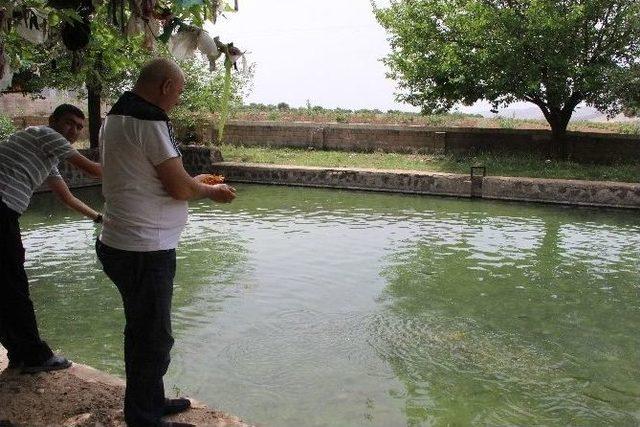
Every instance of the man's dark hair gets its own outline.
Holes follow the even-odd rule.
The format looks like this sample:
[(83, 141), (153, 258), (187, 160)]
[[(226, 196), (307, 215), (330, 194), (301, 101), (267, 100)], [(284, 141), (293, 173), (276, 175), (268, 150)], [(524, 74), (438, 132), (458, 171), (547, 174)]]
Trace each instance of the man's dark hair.
[(75, 106), (70, 104), (61, 104), (54, 110), (50, 117), (53, 120), (57, 120), (61, 118), (65, 114), (69, 113), (80, 118), (84, 120), (85, 116), (81, 110)]

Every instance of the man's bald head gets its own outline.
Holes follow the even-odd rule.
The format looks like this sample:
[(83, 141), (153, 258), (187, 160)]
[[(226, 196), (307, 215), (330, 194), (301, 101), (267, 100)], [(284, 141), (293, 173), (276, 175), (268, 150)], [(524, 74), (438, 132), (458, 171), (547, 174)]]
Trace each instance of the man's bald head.
[(168, 112), (178, 101), (179, 96), (182, 92), (184, 85), (184, 75), (178, 64), (169, 59), (163, 58), (156, 58), (146, 63), (142, 68), (133, 90), (137, 94), (153, 104), (158, 106)]
[(136, 82), (136, 87), (142, 85), (148, 85), (161, 84), (168, 79), (175, 79), (181, 77), (183, 78), (183, 73), (177, 63), (169, 59), (163, 58), (157, 58), (147, 62), (143, 67)]

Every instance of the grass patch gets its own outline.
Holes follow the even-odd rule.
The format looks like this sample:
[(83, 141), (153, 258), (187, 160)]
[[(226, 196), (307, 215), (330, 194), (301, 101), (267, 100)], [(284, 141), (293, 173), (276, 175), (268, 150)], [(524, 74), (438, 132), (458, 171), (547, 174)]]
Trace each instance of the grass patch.
[(519, 176), (523, 177), (636, 182), (640, 182), (640, 163), (625, 163), (614, 165), (601, 165), (581, 164), (576, 162), (548, 160), (534, 156), (499, 156), (487, 154), (468, 156), (424, 154), (406, 154), (375, 152), (371, 153), (360, 153), (336, 151), (324, 151), (288, 148), (242, 147), (243, 146), (221, 145), (224, 161), (305, 166), (342, 167), (412, 170), (469, 174), (470, 166), (486, 166), (488, 175), (499, 176)]

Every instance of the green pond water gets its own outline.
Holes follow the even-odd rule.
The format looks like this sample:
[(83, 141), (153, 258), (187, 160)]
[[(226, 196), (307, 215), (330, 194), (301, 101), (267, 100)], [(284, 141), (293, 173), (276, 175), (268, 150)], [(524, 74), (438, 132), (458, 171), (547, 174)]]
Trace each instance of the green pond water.
[[(169, 395), (185, 394), (262, 426), (574, 425), (638, 425), (640, 418), (640, 216), (635, 212), (300, 188), (240, 185), (236, 202), (224, 206), (205, 201), (191, 203), (190, 218), (179, 248), (173, 312), (175, 343), (165, 386)], [(72, 359), (123, 376), (122, 341), (123, 313), (118, 293), (99, 268), (93, 247), (97, 231), (93, 224), (60, 206), (51, 195), (38, 195), (22, 220), (28, 269), (42, 334), (51, 345)], [(98, 188), (76, 192), (95, 206), (101, 203)]]

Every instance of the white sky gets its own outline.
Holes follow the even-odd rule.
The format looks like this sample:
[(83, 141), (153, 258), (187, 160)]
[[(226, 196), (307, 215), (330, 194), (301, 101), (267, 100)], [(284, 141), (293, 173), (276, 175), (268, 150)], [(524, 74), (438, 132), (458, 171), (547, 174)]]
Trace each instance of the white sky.
[[(385, 77), (386, 67), (380, 60), (390, 51), (386, 33), (374, 17), (370, 0), (239, 0), (239, 12), (220, 17), (215, 26), (205, 28), (213, 35), (219, 35), (223, 42), (231, 41), (242, 50), (246, 50), (249, 63), (255, 63), (255, 70), (253, 90), (246, 101), (270, 104), (285, 102), (294, 107), (306, 106), (307, 101), (328, 108), (368, 109), (418, 111), (415, 107), (395, 102), (395, 83)], [(542, 118), (539, 108), (529, 103), (516, 103), (499, 112), (504, 117)], [(459, 111), (491, 115), (489, 102), (480, 102), (471, 107), (460, 107)], [(583, 107), (574, 113), (574, 118), (588, 118), (600, 116), (594, 109)], [(375, 0), (380, 7), (388, 4), (388, 0)]]
[(233, 41), (240, 49), (248, 51), (248, 61), (255, 64), (254, 89), (247, 101), (274, 104), (285, 102), (292, 106), (305, 106), (307, 99), (313, 104), (329, 108), (340, 107), (354, 109), (364, 108), (393, 109), (417, 111), (414, 107), (394, 102), (395, 83), (385, 78), (385, 65), (379, 61), (389, 50), (385, 32), (375, 19), (370, 0), (239, 0), (239, 12), (227, 14), (227, 19), (221, 17), (213, 28), (206, 28), (214, 35), (219, 35), (224, 42)]

